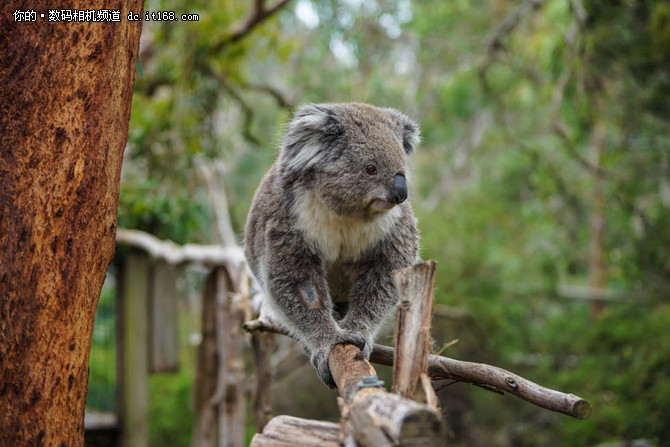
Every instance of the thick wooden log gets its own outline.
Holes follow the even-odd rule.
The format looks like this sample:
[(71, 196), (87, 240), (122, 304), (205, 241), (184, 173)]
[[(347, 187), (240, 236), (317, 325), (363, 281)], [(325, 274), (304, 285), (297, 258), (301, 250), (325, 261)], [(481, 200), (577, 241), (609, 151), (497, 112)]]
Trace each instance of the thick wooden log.
[[(394, 345), (397, 353), (393, 367), (393, 377), (392, 392), (404, 397), (414, 398), (420, 383), (421, 374), (425, 373), (427, 366), (427, 359), (431, 345), (430, 329), (432, 314), (433, 295), (436, 267), (436, 261), (429, 261), (393, 272), (392, 278), (399, 295), (400, 300), (397, 312)], [(425, 390), (430, 394), (434, 390)]]
[(339, 447), (340, 425), (336, 423), (303, 419), (291, 416), (277, 416), (269, 421), (262, 433), (255, 434), (251, 442), (250, 447)]
[(362, 386), (364, 377), (376, 376), (376, 372), (357, 347), (350, 345), (336, 345), (329, 355), (329, 365), (339, 391), (346, 404), (343, 412), (348, 420), (347, 426), (351, 428), (353, 437), (359, 445), (366, 447), (407, 446), (416, 447), (420, 446), (431, 447), (443, 445), (445, 441), (444, 425), (438, 413), (426, 405), (388, 392), (380, 386)]

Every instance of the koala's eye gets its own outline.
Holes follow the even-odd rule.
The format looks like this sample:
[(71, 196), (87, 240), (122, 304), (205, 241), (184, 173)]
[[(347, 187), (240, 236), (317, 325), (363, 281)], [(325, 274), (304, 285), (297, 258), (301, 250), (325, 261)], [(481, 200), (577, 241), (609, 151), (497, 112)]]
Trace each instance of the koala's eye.
[(371, 164), (366, 166), (365, 170), (368, 175), (376, 175), (377, 173), (377, 167)]

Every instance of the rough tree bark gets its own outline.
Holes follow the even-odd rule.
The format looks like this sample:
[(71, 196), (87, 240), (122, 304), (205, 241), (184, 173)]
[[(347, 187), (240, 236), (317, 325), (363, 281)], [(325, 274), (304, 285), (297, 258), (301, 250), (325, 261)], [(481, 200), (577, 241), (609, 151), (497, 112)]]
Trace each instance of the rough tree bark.
[[(3, 25), (0, 35), (0, 239), (0, 445), (15, 446), (30, 445), (83, 446), (85, 397), (87, 388), (89, 355), (95, 311), (106, 270), (113, 255), (121, 163), (127, 136), (135, 68), (141, 24), (125, 20), (129, 8), (141, 13), (142, 1), (73, 1), (56, 7), (81, 10), (120, 9), (121, 22), (50, 22), (43, 2), (7, 0), (0, 9)], [(35, 10), (35, 22), (14, 22), (15, 10)]]
[(393, 382), (391, 391), (399, 395), (417, 400), (415, 396), (418, 389), (422, 389), (427, 400), (437, 409), (437, 398), (432, 387), (420, 387), (429, 377), (421, 378), (427, 372), (427, 359), (430, 352), (431, 344), (430, 326), (433, 313), (434, 285), (436, 270), (436, 261), (428, 261), (400, 270), (394, 271), (392, 277), (394, 285), (399, 294), (400, 300), (397, 311), (394, 343), (396, 354), (393, 366)]

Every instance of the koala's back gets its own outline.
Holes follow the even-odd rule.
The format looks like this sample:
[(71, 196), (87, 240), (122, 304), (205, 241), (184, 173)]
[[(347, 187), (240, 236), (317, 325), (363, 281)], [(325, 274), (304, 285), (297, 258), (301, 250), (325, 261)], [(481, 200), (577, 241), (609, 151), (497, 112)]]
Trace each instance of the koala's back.
[(253, 198), (245, 228), (245, 252), (248, 263), (252, 271), (261, 284), (264, 285), (265, 279), (265, 273), (262, 265), (265, 251), (268, 247), (267, 234), (268, 227), (285, 227), (285, 231), (290, 231), (290, 225), (287, 221), (290, 217), (285, 207), (281, 206), (282, 198), (277, 196), (277, 192), (273, 192), (273, 184), (275, 180), (276, 164), (273, 164), (262, 180)]

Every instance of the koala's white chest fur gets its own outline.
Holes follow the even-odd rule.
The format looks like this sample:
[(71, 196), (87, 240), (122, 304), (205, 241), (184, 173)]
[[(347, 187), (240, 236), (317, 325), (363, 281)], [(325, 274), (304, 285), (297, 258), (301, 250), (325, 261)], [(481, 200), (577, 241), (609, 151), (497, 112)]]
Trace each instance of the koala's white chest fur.
[(326, 262), (332, 263), (338, 261), (356, 260), (367, 248), (383, 239), (393, 227), (402, 210), (397, 206), (371, 220), (342, 216), (327, 208), (313, 191), (303, 191), (295, 205), (294, 211), (297, 218), (297, 226), (304, 234), (308, 241), (321, 255)]

